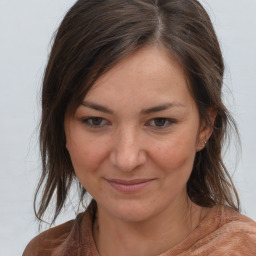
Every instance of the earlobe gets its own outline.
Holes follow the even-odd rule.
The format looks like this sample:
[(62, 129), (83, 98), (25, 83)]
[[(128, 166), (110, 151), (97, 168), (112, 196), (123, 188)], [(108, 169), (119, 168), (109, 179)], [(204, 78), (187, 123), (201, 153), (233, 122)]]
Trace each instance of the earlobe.
[(68, 152), (70, 147), (69, 142), (69, 137), (67, 136), (71, 135), (69, 133), (69, 128), (68, 123), (66, 118), (65, 121), (64, 126), (65, 140), (65, 147), (67, 150)]
[(207, 145), (207, 140), (206, 140), (200, 139), (202, 140), (199, 140), (196, 148), (196, 152), (198, 152), (202, 150), (204, 147), (205, 149), (206, 143)]
[(65, 147), (67, 150), (68, 152), (70, 148), (70, 143), (66, 135), (66, 140)]

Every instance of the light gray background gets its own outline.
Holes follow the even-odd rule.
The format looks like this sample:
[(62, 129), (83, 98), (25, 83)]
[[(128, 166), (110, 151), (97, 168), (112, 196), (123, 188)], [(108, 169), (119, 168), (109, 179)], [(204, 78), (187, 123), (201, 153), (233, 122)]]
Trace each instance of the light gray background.
[[(49, 44), (51, 36), (61, 20), (65, 12), (75, 1), (67, 0), (45, 0), (41, 1), (33, 0), (1, 0), (0, 5), (0, 113), (0, 161), (1, 165), (0, 174), (0, 255), (16, 256), (21, 255), (24, 248), (30, 239), (37, 234), (37, 224), (33, 215), (32, 200), (40, 167), (37, 137), (38, 131), (40, 88), (42, 76), (49, 51)], [(226, 158), (227, 164), (232, 174), (237, 163), (234, 179), (240, 193), (242, 204), (243, 213), (256, 220), (256, 206), (255, 202), (256, 190), (255, 152), (256, 134), (256, 74), (255, 70), (256, 50), (256, 0), (206, 0), (201, 1), (209, 12), (219, 37), (226, 64), (225, 89), (226, 101), (234, 115), (241, 133), (242, 149), (241, 159), (238, 163), (233, 144), (230, 151)], [(59, 223), (74, 216), (70, 211), (67, 216), (62, 216)], [(229, 89), (233, 92), (233, 99), (230, 95)]]

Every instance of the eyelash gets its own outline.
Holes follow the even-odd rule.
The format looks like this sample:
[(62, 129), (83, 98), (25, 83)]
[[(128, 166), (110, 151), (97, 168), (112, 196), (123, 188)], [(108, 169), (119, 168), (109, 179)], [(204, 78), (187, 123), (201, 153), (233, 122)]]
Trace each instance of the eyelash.
[[(145, 126), (151, 126), (155, 128), (153, 129), (165, 129), (171, 126), (172, 124), (177, 123), (175, 120), (168, 118), (158, 117), (160, 118), (156, 118), (150, 119), (150, 120), (146, 122)], [(92, 117), (88, 118), (82, 119), (82, 123), (83, 123), (88, 126), (92, 128), (97, 128), (95, 129), (106, 127), (104, 126), (109, 125), (109, 123), (106, 119), (99, 117)], [(156, 120), (160, 121), (164, 121), (164, 125), (160, 126), (156, 125), (157, 124), (153, 125), (150, 123), (153, 122), (158, 121)], [(100, 123), (104, 122), (104, 124), (96, 124), (98, 125), (93, 124), (93, 121), (100, 121)], [(166, 124), (167, 123), (169, 124)]]
[[(168, 118), (158, 117), (160, 118), (156, 118), (149, 120), (146, 124), (146, 126), (151, 126), (155, 128), (153, 129), (164, 129), (169, 128), (172, 124), (176, 123), (176, 121), (172, 119)], [(153, 125), (149, 124), (152, 122), (155, 122), (156, 120), (161, 121), (159, 120), (164, 121), (164, 125), (163, 126)]]
[(106, 124), (96, 125), (92, 123), (93, 121), (97, 120), (97, 119), (101, 121), (105, 121), (107, 123), (107, 120), (103, 118), (99, 117), (92, 117), (88, 118), (82, 119), (82, 122), (88, 126), (94, 128), (101, 128), (105, 126)]

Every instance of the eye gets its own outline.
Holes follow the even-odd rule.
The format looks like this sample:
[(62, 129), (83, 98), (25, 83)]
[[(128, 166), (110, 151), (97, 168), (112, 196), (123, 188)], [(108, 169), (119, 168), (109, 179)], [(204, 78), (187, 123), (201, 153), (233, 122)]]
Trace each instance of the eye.
[(100, 128), (106, 126), (104, 125), (108, 125), (108, 121), (106, 119), (99, 117), (89, 117), (91, 118), (86, 118), (82, 120), (83, 123), (93, 128)]
[(149, 122), (145, 124), (147, 125), (145, 126), (151, 126), (155, 128), (156, 129), (162, 129), (167, 128), (172, 125), (172, 124), (176, 122), (175, 121), (169, 118), (156, 118), (149, 120)]

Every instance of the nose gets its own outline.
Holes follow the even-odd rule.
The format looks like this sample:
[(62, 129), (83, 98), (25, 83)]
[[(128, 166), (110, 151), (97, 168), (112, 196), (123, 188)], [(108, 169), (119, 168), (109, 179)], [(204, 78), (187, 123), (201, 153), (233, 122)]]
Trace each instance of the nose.
[(134, 170), (138, 167), (143, 165), (146, 161), (147, 160), (147, 156), (145, 151), (143, 147), (143, 140), (138, 134), (138, 132), (134, 131), (136, 129), (124, 129), (118, 133), (113, 140), (113, 145), (112, 150), (110, 154), (110, 160), (113, 165), (119, 170), (125, 172), (130, 172)]

